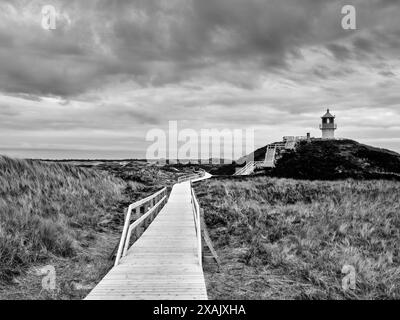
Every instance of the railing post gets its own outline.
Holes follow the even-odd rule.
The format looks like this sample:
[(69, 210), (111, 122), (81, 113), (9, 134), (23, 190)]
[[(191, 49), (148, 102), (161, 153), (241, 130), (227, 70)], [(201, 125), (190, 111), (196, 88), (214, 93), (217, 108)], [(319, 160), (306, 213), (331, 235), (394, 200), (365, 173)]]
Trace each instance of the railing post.
[[(139, 207), (136, 207), (135, 212), (136, 219), (135, 220), (139, 219), (141, 215), (141, 206), (137, 206)], [(135, 240), (139, 239), (138, 238), (138, 236), (136, 231), (136, 229), (134, 234), (135, 236)]]
[[(143, 206), (144, 210), (144, 214), (146, 214), (148, 210), (148, 203), (145, 203)], [(143, 223), (145, 229), (147, 226), (147, 218), (146, 218)]]
[(121, 257), (122, 251), (126, 240), (126, 236), (129, 226), (130, 219), (131, 215), (132, 207), (130, 206), (129, 205), (128, 210), (125, 220), (123, 230), (120, 241), (116, 257), (116, 260), (114, 266), (115, 266), (118, 264)]
[[(137, 240), (140, 236), (141, 234), (141, 230), (142, 228), (140, 225), (139, 227), (135, 229), (135, 234)], [(142, 207), (141, 205), (138, 209), (138, 212), (140, 212)]]
[[(204, 209), (200, 208), (199, 216), (200, 224), (200, 228), (202, 228), (202, 223), (204, 216)], [(205, 244), (202, 240), (201, 243), (201, 259), (203, 259)], [(200, 235), (202, 235), (202, 230), (200, 230)]]
[(200, 267), (202, 268), (202, 249), (201, 232), (200, 211), (200, 207), (193, 188), (191, 188), (191, 196), (193, 212), (195, 225), (197, 240), (197, 251), (198, 259)]

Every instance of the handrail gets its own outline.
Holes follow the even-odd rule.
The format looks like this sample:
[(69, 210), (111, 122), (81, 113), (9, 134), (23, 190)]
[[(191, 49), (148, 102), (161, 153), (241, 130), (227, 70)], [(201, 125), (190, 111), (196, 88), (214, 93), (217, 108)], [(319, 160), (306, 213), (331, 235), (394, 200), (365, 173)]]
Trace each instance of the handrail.
[(197, 251), (199, 264), (202, 269), (202, 251), (201, 230), (201, 226), (200, 207), (198, 201), (193, 188), (191, 187), (191, 199), (195, 226), (197, 241)]
[[(167, 190), (165, 186), (164, 188), (152, 195), (133, 203), (129, 205), (125, 219), (122, 233), (121, 238), (119, 244), (114, 266), (117, 266), (121, 258), (126, 255), (127, 250), (129, 246), (132, 231), (144, 222), (150, 217), (154, 218), (156, 214), (160, 211), (167, 198)], [(130, 224), (131, 216), (133, 210), (135, 210), (136, 215), (137, 219), (134, 223)], [(144, 211), (143, 216), (139, 217), (140, 213), (140, 209), (144, 206)], [(139, 238), (139, 231), (137, 235)]]
[(160, 205), (166, 200), (166, 196), (163, 196), (163, 197), (160, 201), (156, 203), (154, 207), (153, 207), (146, 213), (139, 218), (130, 225), (128, 231), (126, 239), (122, 256), (125, 256), (129, 247), (129, 245), (130, 241), (129, 241), (133, 230), (143, 223), (145, 220), (146, 219), (154, 213), (159, 206)]
[(248, 168), (253, 165), (253, 162), (248, 162), (250, 163), (247, 163), (244, 167), (237, 171), (234, 175), (240, 175), (246, 171), (247, 171)]
[(255, 162), (253, 161), (249, 162), (244, 166), (244, 167), (237, 171), (234, 175), (241, 175), (247, 171), (247, 170), (255, 165)]
[(234, 176), (239, 175), (245, 175), (250, 168), (251, 168), (253, 172), (256, 167), (262, 167), (264, 163), (264, 161), (249, 161), (245, 166), (241, 168), (236, 172), (233, 174)]

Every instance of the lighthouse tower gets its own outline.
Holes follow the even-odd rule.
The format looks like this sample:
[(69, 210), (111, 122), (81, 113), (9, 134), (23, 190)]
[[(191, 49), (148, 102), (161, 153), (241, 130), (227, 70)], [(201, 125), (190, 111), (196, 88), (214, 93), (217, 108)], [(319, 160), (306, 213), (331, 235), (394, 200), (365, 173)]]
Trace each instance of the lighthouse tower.
[(327, 111), (325, 115), (321, 117), (322, 121), (322, 125), (321, 123), (320, 128), (322, 131), (322, 138), (325, 139), (334, 139), (334, 133), (337, 128), (337, 126), (335, 123), (335, 116), (331, 115), (329, 109), (327, 109)]

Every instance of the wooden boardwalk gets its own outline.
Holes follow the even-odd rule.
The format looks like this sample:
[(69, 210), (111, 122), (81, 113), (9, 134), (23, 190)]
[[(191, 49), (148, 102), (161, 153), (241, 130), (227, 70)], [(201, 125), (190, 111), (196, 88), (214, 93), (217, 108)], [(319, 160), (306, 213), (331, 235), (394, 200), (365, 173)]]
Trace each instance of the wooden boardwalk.
[(90, 300), (148, 300), (152, 299), (169, 300), (178, 299), (203, 300), (207, 299), (206, 287), (202, 267), (199, 262), (196, 232), (191, 201), (191, 189), (190, 182), (183, 182), (174, 185), (167, 203), (161, 210), (158, 215), (143, 234), (129, 249), (126, 256), (121, 259), (119, 264), (111, 269), (98, 285), (94, 288), (86, 298)]

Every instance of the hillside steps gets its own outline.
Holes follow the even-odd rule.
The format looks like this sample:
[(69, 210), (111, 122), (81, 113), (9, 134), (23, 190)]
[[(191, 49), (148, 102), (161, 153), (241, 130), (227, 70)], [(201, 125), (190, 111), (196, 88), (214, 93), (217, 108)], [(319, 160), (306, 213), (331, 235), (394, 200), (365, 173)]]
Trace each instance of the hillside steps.
[(263, 167), (267, 167), (271, 168), (275, 166), (275, 162), (276, 150), (277, 148), (274, 146), (268, 146), (267, 149), (264, 162)]
[(283, 141), (279, 142), (272, 143), (266, 146), (266, 151), (264, 161), (252, 161), (248, 162), (244, 167), (238, 169), (233, 175), (250, 175), (258, 168), (274, 168), (277, 157), (280, 152), (287, 150), (291, 150), (295, 149), (298, 142), (307, 139), (307, 137), (297, 136), (286, 136), (288, 137), (283, 137)]

